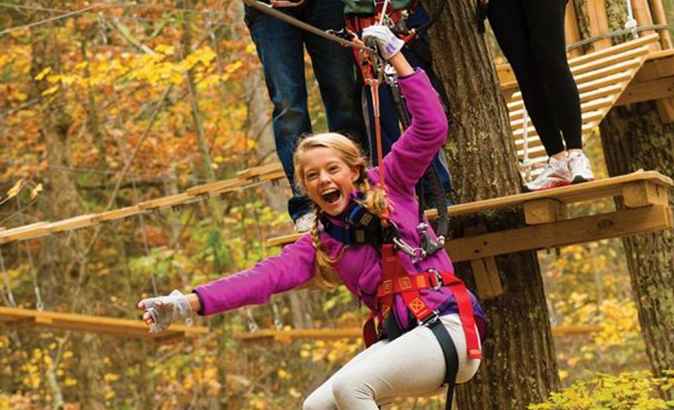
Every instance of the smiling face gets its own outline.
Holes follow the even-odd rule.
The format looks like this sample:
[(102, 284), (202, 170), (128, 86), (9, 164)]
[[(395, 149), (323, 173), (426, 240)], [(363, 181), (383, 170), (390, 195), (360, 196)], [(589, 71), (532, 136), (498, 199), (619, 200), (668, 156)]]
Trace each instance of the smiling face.
[(342, 213), (349, 203), (351, 194), (355, 189), (354, 183), (358, 180), (359, 176), (358, 170), (349, 166), (340, 156), (337, 151), (326, 147), (315, 147), (304, 151), (297, 157), (301, 164), (301, 171), (302, 184), (307, 196), (325, 212), (330, 215), (336, 216)]

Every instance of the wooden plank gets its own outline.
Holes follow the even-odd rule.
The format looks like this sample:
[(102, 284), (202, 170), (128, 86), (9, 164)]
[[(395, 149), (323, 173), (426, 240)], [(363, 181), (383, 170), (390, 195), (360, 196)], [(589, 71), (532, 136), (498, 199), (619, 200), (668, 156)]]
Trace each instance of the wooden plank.
[(525, 222), (530, 225), (534, 225), (538, 224), (556, 222), (563, 218), (565, 213), (565, 206), (562, 202), (555, 199), (539, 199), (537, 200), (528, 201), (523, 204), (523, 206), (525, 217)]
[(47, 227), (49, 226), (49, 222), (37, 222), (29, 225), (6, 230), (0, 233), (0, 244), (14, 241), (32, 239), (43, 237), (49, 235), (49, 231)]
[(188, 336), (192, 337), (208, 334), (208, 328), (197, 326), (172, 325), (163, 333), (149, 333), (147, 326), (141, 320), (132, 320), (67, 313), (62, 313), (16, 308), (0, 307), (0, 324), (9, 325), (13, 323), (34, 323), (35, 326), (61, 330), (81, 331), (125, 337), (152, 339), (159, 341), (169, 336)]
[(635, 77), (635, 81), (638, 82), (654, 80), (660, 78), (674, 76), (674, 50), (668, 50), (658, 51), (649, 53), (646, 61)]
[(275, 173), (279, 171), (284, 171), (280, 162), (276, 162), (268, 164), (250, 168), (237, 172), (237, 177), (241, 179), (249, 179), (261, 176), (262, 175), (271, 173)]
[(182, 193), (166, 196), (141, 202), (137, 204), (138, 208), (145, 210), (154, 209), (158, 209), (180, 205), (181, 205), (197, 200), (190, 193), (186, 192)]
[(230, 179), (204, 184), (187, 189), (186, 193), (193, 196), (211, 194), (219, 192), (223, 189), (228, 188), (232, 186), (239, 186), (246, 182), (239, 178), (232, 178)]
[(623, 186), (623, 202), (626, 207), (631, 208), (635, 208), (653, 205), (658, 205), (667, 206), (669, 202), (669, 188), (659, 185), (651, 184), (645, 181), (640, 181), (627, 184)]
[[(609, 178), (600, 179), (593, 181), (540, 191), (516, 194), (507, 196), (448, 206), (448, 214), (450, 218), (464, 215), (475, 214), (501, 208), (520, 206), (529, 201), (548, 199), (556, 200), (566, 204), (584, 201), (591, 201), (601, 198), (623, 196), (623, 186), (631, 183), (643, 182), (662, 187), (666, 192), (674, 186), (672, 179), (655, 171), (645, 171), (641, 170), (625, 175)], [(269, 239), (266, 243), (269, 246), (283, 245), (293, 242), (304, 234), (291, 234)], [(430, 219), (437, 219), (437, 212), (434, 208), (425, 212), (426, 217)]]
[(92, 226), (98, 224), (97, 214), (87, 214), (71, 218), (49, 224), (47, 228), (50, 233), (62, 232), (63, 231), (77, 229), (84, 227)]
[[(595, 100), (602, 100), (606, 97), (614, 96), (622, 91), (623, 87), (620, 83), (616, 84), (612, 84), (598, 89), (579, 94), (581, 105), (581, 109), (585, 109), (585, 107), (591, 107)], [(509, 112), (509, 117), (511, 121), (522, 118), (524, 112), (523, 108)]]
[(136, 205), (131, 206), (99, 213), (96, 218), (100, 221), (111, 221), (119, 219), (122, 219), (137, 215), (142, 213), (146, 213), (146, 211), (141, 209)]
[(650, 44), (658, 39), (658, 35), (653, 35), (651, 36), (646, 36), (614, 46), (589, 53), (579, 57), (575, 58), (569, 60), (569, 65), (573, 67), (574, 66), (581, 65), (593, 60), (603, 58), (609, 55), (620, 53), (629, 49), (636, 48), (646, 44)]
[[(674, 76), (669, 76), (671, 77), (660, 78), (648, 81), (643, 81), (639, 82), (635, 81), (630, 85), (615, 103), (616, 106), (624, 105), (667, 98), (674, 97)], [(674, 60), (672, 64), (674, 67)]]
[[(579, 93), (589, 92), (603, 88), (607, 86), (613, 85), (622, 81), (628, 81), (632, 78), (632, 73), (628, 72), (623, 72), (615, 74), (609, 76), (580, 84), (577, 84)], [(511, 103), (507, 104), (509, 110), (512, 111), (523, 108), (523, 101), (516, 101)]]
[(452, 260), (456, 262), (466, 261), (524, 251), (554, 248), (575, 244), (642, 233), (655, 232), (672, 228), (672, 217), (670, 208), (662, 206), (652, 206), (632, 209), (624, 209), (610, 213), (576, 218), (545, 224), (536, 225), (515, 229), (447, 241), (445, 245), (447, 251)]

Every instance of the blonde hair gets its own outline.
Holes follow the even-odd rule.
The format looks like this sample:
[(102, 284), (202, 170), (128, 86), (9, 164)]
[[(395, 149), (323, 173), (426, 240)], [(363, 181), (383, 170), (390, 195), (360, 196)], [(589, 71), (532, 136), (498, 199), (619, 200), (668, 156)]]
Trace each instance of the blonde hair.
[[(326, 148), (332, 150), (345, 164), (358, 173), (358, 177), (354, 184), (365, 196), (360, 203), (372, 213), (380, 217), (388, 212), (389, 206), (384, 189), (380, 187), (371, 187), (367, 175), (367, 161), (357, 144), (342, 134), (336, 133), (322, 133), (312, 135), (301, 140), (294, 153), (294, 173), (298, 187), (301, 191), (305, 191), (305, 173), (303, 159), (305, 153), (316, 148)], [(316, 250), (316, 272), (314, 279), (318, 286), (324, 288), (333, 288), (340, 282), (334, 266), (340, 257), (341, 253), (334, 258), (330, 257), (320, 240), (318, 226), (321, 209), (315, 206), (316, 218), (311, 231), (312, 242)]]

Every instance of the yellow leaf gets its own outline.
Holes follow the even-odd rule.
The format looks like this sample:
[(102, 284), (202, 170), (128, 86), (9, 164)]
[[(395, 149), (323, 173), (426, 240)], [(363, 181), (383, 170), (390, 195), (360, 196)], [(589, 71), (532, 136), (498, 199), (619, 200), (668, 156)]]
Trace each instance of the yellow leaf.
[(7, 193), (8, 197), (8, 199), (14, 197), (20, 192), (24, 185), (24, 180), (20, 178), (14, 185)]
[(43, 187), (41, 183), (36, 186), (35, 186), (31, 192), (31, 200), (33, 200), (43, 191)]
[(53, 86), (42, 92), (42, 96), (46, 96), (52, 94), (54, 94), (59, 88), (58, 84), (57, 86)]
[(39, 81), (43, 79), (47, 74), (51, 72), (51, 68), (49, 67), (48, 67), (44, 69), (35, 77), (35, 80)]

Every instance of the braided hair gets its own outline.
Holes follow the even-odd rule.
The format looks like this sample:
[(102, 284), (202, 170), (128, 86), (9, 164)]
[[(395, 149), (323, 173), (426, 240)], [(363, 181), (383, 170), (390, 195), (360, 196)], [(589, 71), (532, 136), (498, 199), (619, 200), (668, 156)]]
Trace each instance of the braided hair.
[[(364, 194), (364, 198), (359, 201), (370, 212), (379, 217), (385, 216), (389, 209), (389, 205), (384, 188), (378, 187), (372, 187), (368, 180), (366, 171), (367, 161), (358, 145), (353, 141), (340, 133), (322, 133), (309, 136), (301, 140), (294, 153), (294, 171), (299, 191), (305, 191), (304, 187), (305, 173), (303, 159), (303, 155), (313, 148), (327, 148), (335, 152), (344, 163), (352, 169), (357, 171), (358, 177), (353, 185)], [(340, 281), (335, 266), (346, 247), (342, 247), (339, 254), (333, 258), (328, 255), (324, 245), (320, 239), (319, 222), (321, 211), (319, 207), (315, 206), (316, 217), (310, 233), (313, 245), (316, 250), (316, 256), (314, 282), (321, 288), (334, 288)]]

